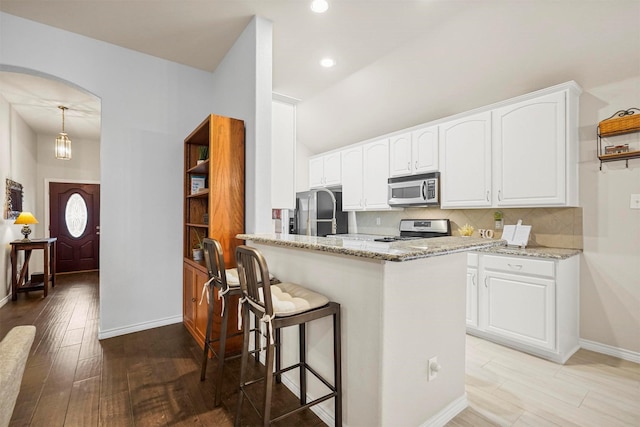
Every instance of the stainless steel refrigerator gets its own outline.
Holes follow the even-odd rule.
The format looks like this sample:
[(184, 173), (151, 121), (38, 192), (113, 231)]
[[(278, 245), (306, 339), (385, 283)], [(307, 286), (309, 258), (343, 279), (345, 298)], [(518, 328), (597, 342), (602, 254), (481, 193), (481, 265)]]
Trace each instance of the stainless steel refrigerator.
[[(335, 234), (343, 234), (348, 232), (348, 217), (347, 213), (342, 211), (342, 191), (326, 190), (313, 190), (302, 192), (296, 194), (296, 208), (291, 233), (303, 235), (309, 234), (315, 236), (326, 236), (332, 234), (332, 220), (334, 208), (334, 200), (327, 191), (331, 191), (335, 199), (335, 211), (336, 229)], [(310, 227), (310, 233), (306, 232)]]

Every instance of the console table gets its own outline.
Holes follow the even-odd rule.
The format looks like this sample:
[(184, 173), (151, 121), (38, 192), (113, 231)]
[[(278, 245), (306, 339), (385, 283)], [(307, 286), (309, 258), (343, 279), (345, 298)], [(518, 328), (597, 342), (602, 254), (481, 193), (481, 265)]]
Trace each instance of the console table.
[[(55, 286), (56, 276), (56, 244), (57, 238), (47, 238), (45, 239), (35, 239), (27, 241), (22, 240), (18, 240), (10, 242), (11, 248), (11, 267), (12, 277), (11, 281), (12, 287), (12, 300), (16, 301), (18, 292), (26, 292), (40, 290), (44, 290), (44, 298), (48, 293), (48, 285), (50, 280), (53, 288)], [(33, 250), (43, 250), (44, 266), (43, 282), (32, 283), (29, 279), (29, 261)], [(17, 265), (17, 257), (19, 251), (25, 251), (25, 259), (18, 276)]]

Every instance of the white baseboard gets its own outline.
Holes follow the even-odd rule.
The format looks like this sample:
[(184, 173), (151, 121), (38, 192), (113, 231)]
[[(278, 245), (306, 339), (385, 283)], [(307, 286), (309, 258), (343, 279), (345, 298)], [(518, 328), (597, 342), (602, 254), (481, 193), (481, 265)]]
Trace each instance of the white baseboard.
[(105, 339), (136, 332), (177, 323), (181, 323), (183, 320), (182, 314), (177, 316), (174, 316), (147, 322), (144, 322), (132, 325), (116, 328), (105, 330), (100, 330), (98, 334), (98, 339)]
[(421, 425), (420, 427), (442, 427), (444, 426), (461, 412), (468, 407), (468, 401), (466, 391), (462, 396), (452, 402), (440, 411), (435, 415)]
[(0, 300), (0, 308), (7, 304), (11, 297), (11, 293), (9, 293), (6, 297)]
[(581, 339), (579, 341), (581, 348), (592, 351), (608, 355), (636, 363), (640, 363), (640, 353), (624, 349), (603, 344), (597, 342)]

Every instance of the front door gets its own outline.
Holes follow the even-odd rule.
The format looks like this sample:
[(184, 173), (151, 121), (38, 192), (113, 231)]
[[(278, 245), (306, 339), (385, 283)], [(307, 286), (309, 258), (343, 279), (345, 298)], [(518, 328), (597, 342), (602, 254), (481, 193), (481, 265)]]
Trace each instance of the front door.
[(57, 237), (57, 255), (56, 260), (58, 273), (79, 271), (94, 270), (99, 269), (99, 236), (100, 220), (99, 216), (100, 194), (100, 184), (60, 183), (51, 182), (49, 187), (50, 201), (50, 237)]

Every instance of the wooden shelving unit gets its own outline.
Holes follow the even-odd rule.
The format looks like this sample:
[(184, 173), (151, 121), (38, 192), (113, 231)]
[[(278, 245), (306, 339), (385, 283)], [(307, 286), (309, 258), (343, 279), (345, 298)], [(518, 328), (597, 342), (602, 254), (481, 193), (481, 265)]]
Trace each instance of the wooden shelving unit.
[[(633, 133), (640, 132), (640, 109), (636, 108), (631, 108), (627, 110), (620, 110), (610, 117), (600, 122), (598, 126), (598, 157), (600, 161), (600, 169), (602, 169), (602, 163), (622, 160), (626, 161), (627, 168), (629, 159), (640, 158), (640, 149), (630, 150), (628, 146), (620, 146), (620, 150), (629, 150), (627, 151), (607, 153), (607, 146), (603, 147), (603, 138), (613, 137)], [(614, 150), (617, 147), (613, 146)]]
[[(241, 242), (234, 237), (238, 234), (244, 232), (244, 212), (245, 162), (244, 123), (240, 120), (210, 114), (184, 141), (184, 208), (183, 231), (183, 320), (186, 327), (203, 349), (206, 331), (207, 309), (206, 303), (199, 304), (203, 287), (209, 278), (204, 260), (200, 261), (193, 260), (192, 250), (198, 242), (198, 236), (215, 238), (221, 243), (227, 268), (235, 267), (235, 249)], [(194, 176), (205, 177), (205, 189), (191, 195), (191, 182)], [(228, 352), (237, 352), (240, 348), (241, 342), (241, 337), (228, 341), (227, 348)], [(236, 332), (237, 322), (235, 310), (230, 310), (229, 334)], [(198, 163), (200, 146), (208, 146), (209, 159)], [(214, 321), (212, 335), (216, 336), (220, 334), (220, 317), (217, 316), (218, 321)], [(216, 305), (213, 313), (220, 313), (220, 302), (215, 294), (212, 299)], [(205, 213), (209, 218), (205, 221)]]

